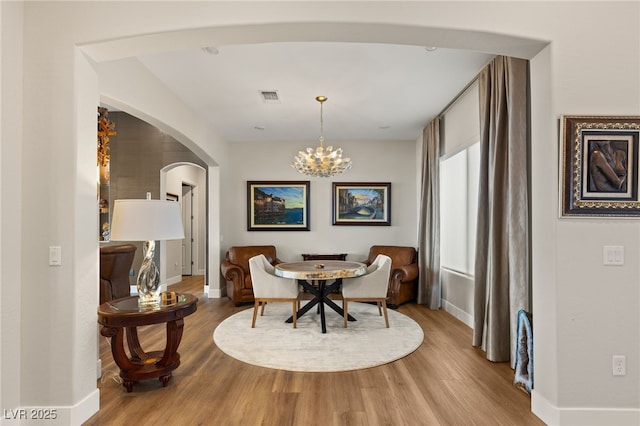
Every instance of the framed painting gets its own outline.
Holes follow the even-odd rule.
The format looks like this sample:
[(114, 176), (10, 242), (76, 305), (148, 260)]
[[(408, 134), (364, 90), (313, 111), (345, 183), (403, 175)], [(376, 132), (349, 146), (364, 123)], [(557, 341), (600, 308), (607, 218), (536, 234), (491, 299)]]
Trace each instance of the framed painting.
[(561, 134), (563, 151), (561, 157), (561, 216), (590, 217), (598, 216), (607, 217), (640, 217), (640, 201), (638, 191), (639, 179), (638, 174), (640, 117), (624, 116), (567, 116), (561, 118)]
[(309, 181), (247, 181), (247, 231), (309, 231)]
[(386, 183), (333, 183), (332, 188), (332, 209), (333, 225), (344, 225), (391, 226), (391, 183)]

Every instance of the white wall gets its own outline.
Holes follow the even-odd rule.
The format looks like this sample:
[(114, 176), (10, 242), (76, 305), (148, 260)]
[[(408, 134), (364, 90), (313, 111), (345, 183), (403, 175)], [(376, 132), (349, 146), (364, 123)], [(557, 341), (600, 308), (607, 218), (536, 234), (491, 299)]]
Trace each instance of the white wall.
[[(568, 3), (543, 7), (538, 11), (571, 16), (571, 22), (580, 22), (579, 29), (545, 24), (546, 34), (554, 42), (531, 62), (532, 77), (533, 251), (533, 305), (536, 384), (533, 399), (534, 410), (551, 424), (637, 424), (640, 420), (639, 325), (638, 222), (633, 220), (573, 219), (558, 219), (558, 119), (561, 114), (636, 114), (640, 113), (639, 66), (640, 38), (638, 30), (639, 3), (584, 3), (577, 10)], [(613, 268), (602, 265), (602, 247), (606, 244), (624, 245), (627, 262), (625, 266)], [(611, 377), (611, 356), (615, 354), (627, 355), (627, 377)], [(608, 35), (605, 39), (587, 29), (596, 27)], [(614, 15), (621, 19), (614, 22), (601, 17)], [(593, 60), (593, 51), (600, 51), (597, 64)], [(612, 62), (621, 65), (609, 71)]]
[(0, 112), (0, 306), (0, 406), (14, 408), (20, 406), (21, 376), (20, 338), (22, 331), (19, 320), (21, 313), (21, 286), (15, 283), (21, 283), (22, 271), (18, 266), (21, 261), (21, 234), (22, 222), (20, 209), (14, 207), (22, 204), (21, 186), (22, 182), (21, 170), (22, 158), (22, 87), (20, 83), (22, 76), (23, 17), (21, 3), (0, 2), (0, 91), (1, 95)]
[[(295, 154), (308, 146), (315, 148), (319, 141), (309, 141), (307, 145), (303, 142), (297, 145), (289, 143), (241, 143), (228, 145), (230, 176), (223, 192), (225, 202), (222, 211), (222, 222), (226, 224), (223, 234), (222, 250), (226, 251), (232, 245), (272, 244), (276, 246), (278, 257), (283, 260), (298, 261), (301, 253), (348, 253), (348, 260), (365, 260), (372, 244), (384, 244), (417, 246), (417, 218), (415, 214), (417, 204), (415, 176), (415, 141), (379, 142), (327, 141), (344, 149), (344, 155), (352, 159), (354, 166), (344, 174), (331, 178), (313, 178), (300, 174), (290, 166)], [(283, 180), (310, 181), (310, 231), (247, 231), (247, 201), (246, 182), (254, 180)], [(391, 182), (391, 226), (332, 226), (332, 182)]]
[(442, 268), (441, 271), (442, 293), (442, 307), (448, 312), (470, 327), (473, 327), (474, 302), (473, 298), (474, 292), (474, 285), (473, 276)]
[[(90, 367), (96, 360), (97, 244), (93, 234), (98, 222), (80, 214), (93, 208), (95, 200), (95, 153), (80, 146), (95, 141), (95, 110), (101, 90), (113, 99), (151, 116), (150, 122), (164, 124), (180, 142), (187, 139), (222, 167), (208, 173), (212, 190), (243, 187), (225, 167), (226, 147), (192, 112), (186, 110), (150, 79), (143, 79), (139, 65), (112, 63), (114, 80), (98, 82), (85, 53), (102, 68), (105, 59), (120, 59), (136, 52), (225, 43), (288, 40), (378, 41), (467, 48), (531, 59), (533, 200), (533, 284), (535, 384), (532, 410), (550, 424), (638, 424), (640, 419), (640, 313), (639, 222), (632, 220), (558, 219), (558, 119), (561, 114), (640, 114), (640, 11), (638, 2), (467, 2), (462, 8), (458, 2), (365, 2), (264, 2), (251, 3), (183, 2), (132, 3), (98, 2), (24, 2), (25, 31), (3, 25), (6, 18), (20, 19), (20, 5), (2, 3), (2, 84), (7, 75), (23, 75), (23, 94), (3, 91), (3, 122), (24, 123), (22, 130), (2, 127), (2, 194), (14, 191), (15, 178), (7, 182), (4, 165), (13, 162), (12, 173), (22, 179), (21, 196), (0, 204), (2, 223), (2, 330), (20, 330), (20, 363), (15, 365), (15, 351), (1, 361), (3, 399), (7, 389), (20, 392), (20, 406), (58, 406), (66, 424), (78, 424), (93, 412), (96, 399), (95, 373)], [(213, 228), (241, 237), (249, 235), (219, 210), (222, 197), (215, 192), (209, 212)], [(603, 244), (625, 245), (627, 263), (619, 268), (602, 267)], [(612, 354), (627, 355), (627, 377), (611, 377)], [(48, 245), (63, 246), (63, 267), (47, 267)], [(5, 40), (19, 40), (24, 33), (24, 62), (15, 61), (20, 54), (6, 47)], [(4, 298), (9, 285), (20, 289), (20, 306)], [(7, 118), (5, 96), (25, 107)], [(21, 265), (9, 283), (5, 278), (7, 265)], [(283, 250), (285, 255), (293, 255), (303, 243), (299, 241)], [(213, 240), (210, 253), (222, 252)], [(323, 223), (320, 210), (311, 219)], [(319, 194), (330, 190), (319, 183)], [(74, 55), (79, 44), (84, 54)], [(6, 218), (14, 228), (8, 232)], [(12, 371), (19, 367), (19, 380)], [(234, 25), (245, 25), (239, 32)]]

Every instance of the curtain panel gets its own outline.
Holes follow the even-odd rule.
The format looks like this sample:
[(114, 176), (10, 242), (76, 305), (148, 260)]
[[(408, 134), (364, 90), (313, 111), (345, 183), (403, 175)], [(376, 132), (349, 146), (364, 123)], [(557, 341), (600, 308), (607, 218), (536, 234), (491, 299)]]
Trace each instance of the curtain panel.
[(419, 304), (425, 304), (431, 309), (439, 309), (441, 305), (440, 260), (440, 218), (439, 191), (440, 187), (439, 174), (440, 150), (440, 119), (436, 118), (423, 130), (422, 176), (419, 225), (419, 245), (418, 249), (419, 267), (419, 283), (417, 300)]
[(520, 309), (529, 311), (530, 277), (530, 255), (529, 244), (530, 236), (528, 172), (528, 60), (498, 56), (481, 73), (479, 77), (481, 155), (476, 246), (473, 345), (482, 347), (490, 361), (500, 362), (511, 361), (512, 368), (515, 362), (517, 318)]

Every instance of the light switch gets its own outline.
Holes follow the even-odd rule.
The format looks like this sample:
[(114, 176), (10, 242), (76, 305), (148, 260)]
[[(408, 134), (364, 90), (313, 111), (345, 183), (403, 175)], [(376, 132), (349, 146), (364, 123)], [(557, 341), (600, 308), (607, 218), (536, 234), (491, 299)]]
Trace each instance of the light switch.
[(49, 249), (49, 265), (52, 266), (61, 266), (62, 262), (61, 259), (61, 247), (59, 246), (50, 246)]
[(624, 246), (604, 246), (603, 251), (603, 265), (624, 265)]

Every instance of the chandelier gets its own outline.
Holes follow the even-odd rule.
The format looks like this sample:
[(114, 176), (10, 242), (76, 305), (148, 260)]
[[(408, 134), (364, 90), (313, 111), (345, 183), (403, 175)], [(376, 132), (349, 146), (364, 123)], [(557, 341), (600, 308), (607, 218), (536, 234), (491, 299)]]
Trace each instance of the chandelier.
[(299, 151), (297, 156), (295, 156), (292, 165), (299, 173), (314, 177), (329, 177), (337, 175), (351, 168), (352, 164), (349, 157), (342, 158), (343, 152), (341, 148), (334, 150), (332, 146), (324, 147), (323, 126), (323, 104), (328, 98), (324, 96), (319, 96), (315, 98), (320, 104), (320, 136), (319, 140), (320, 144), (315, 150), (307, 147), (306, 152)]

